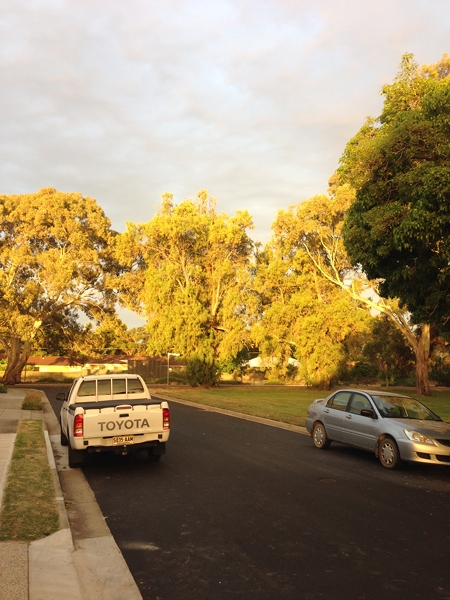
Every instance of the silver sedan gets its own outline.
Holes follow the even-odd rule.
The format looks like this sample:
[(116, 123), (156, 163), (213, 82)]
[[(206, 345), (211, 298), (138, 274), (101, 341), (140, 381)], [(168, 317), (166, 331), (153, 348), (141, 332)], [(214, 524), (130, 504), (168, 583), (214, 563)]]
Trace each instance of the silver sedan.
[(412, 398), (394, 393), (348, 389), (344, 389), (334, 392), (326, 398), (317, 400), (309, 406), (306, 422), (306, 427), (316, 447), (320, 449), (327, 449), (332, 441), (374, 452), (384, 467), (391, 469), (397, 468), (402, 461), (444, 465), (450, 465), (450, 423), (447, 423), (420, 402)]

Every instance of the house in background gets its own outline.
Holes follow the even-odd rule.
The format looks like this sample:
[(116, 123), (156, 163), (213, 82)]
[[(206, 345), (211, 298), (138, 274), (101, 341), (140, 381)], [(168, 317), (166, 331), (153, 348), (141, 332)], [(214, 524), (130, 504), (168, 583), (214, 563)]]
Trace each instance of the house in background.
[[(23, 372), (22, 381), (31, 381), (47, 377), (58, 379), (69, 378), (74, 379), (78, 377), (94, 374), (123, 373), (135, 373), (140, 375), (146, 380), (167, 378), (168, 367), (171, 372), (176, 372), (185, 368), (185, 361), (171, 357), (160, 357), (113, 355), (107, 355), (99, 358), (87, 359), (83, 362), (71, 360), (67, 357), (61, 356), (30, 356), (27, 362), (27, 367)], [(0, 359), (6, 359), (6, 355), (0, 355)], [(0, 369), (0, 378), (2, 371)]]

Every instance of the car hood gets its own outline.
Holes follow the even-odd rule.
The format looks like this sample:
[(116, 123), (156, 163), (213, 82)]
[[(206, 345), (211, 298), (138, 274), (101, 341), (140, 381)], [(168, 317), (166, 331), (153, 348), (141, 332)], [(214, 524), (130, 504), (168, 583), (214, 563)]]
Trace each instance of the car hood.
[(412, 419), (387, 419), (398, 424), (402, 424), (407, 429), (414, 429), (430, 437), (436, 438), (449, 439), (450, 441), (450, 423), (439, 421), (435, 421)]

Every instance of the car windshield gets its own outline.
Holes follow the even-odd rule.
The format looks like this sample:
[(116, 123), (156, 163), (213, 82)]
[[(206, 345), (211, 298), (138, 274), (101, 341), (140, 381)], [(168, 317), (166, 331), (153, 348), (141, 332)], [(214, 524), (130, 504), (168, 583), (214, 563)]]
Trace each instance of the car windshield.
[(400, 396), (380, 396), (374, 395), (372, 397), (382, 417), (389, 418), (404, 418), (439, 421), (442, 420), (424, 405), (418, 401), (412, 398)]

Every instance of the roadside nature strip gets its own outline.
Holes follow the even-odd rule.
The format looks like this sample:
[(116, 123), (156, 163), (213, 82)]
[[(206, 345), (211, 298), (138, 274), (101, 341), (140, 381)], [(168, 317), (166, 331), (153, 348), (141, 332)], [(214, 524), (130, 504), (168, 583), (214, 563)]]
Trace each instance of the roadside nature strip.
[[(207, 405), (300, 426), (304, 426), (308, 407), (314, 400), (327, 397), (332, 391), (279, 387), (254, 388), (247, 386), (222, 386), (206, 389), (200, 388), (188, 389), (174, 386), (167, 388), (167, 396), (190, 401), (200, 404)], [(433, 391), (430, 397), (418, 397), (410, 389), (387, 388), (388, 391), (393, 391), (414, 397), (425, 404), (445, 421), (450, 421), (450, 391)], [(154, 388), (151, 392), (157, 395), (163, 390)]]
[(0, 514), (0, 541), (32, 541), (45, 537), (59, 530), (59, 515), (55, 499), (54, 487), (47, 456), (42, 420), (21, 420), (19, 425)]
[(42, 402), (42, 398), (39, 392), (31, 390), (33, 391), (27, 391), (27, 392), (22, 405), (22, 410), (42, 410), (43, 407)]

